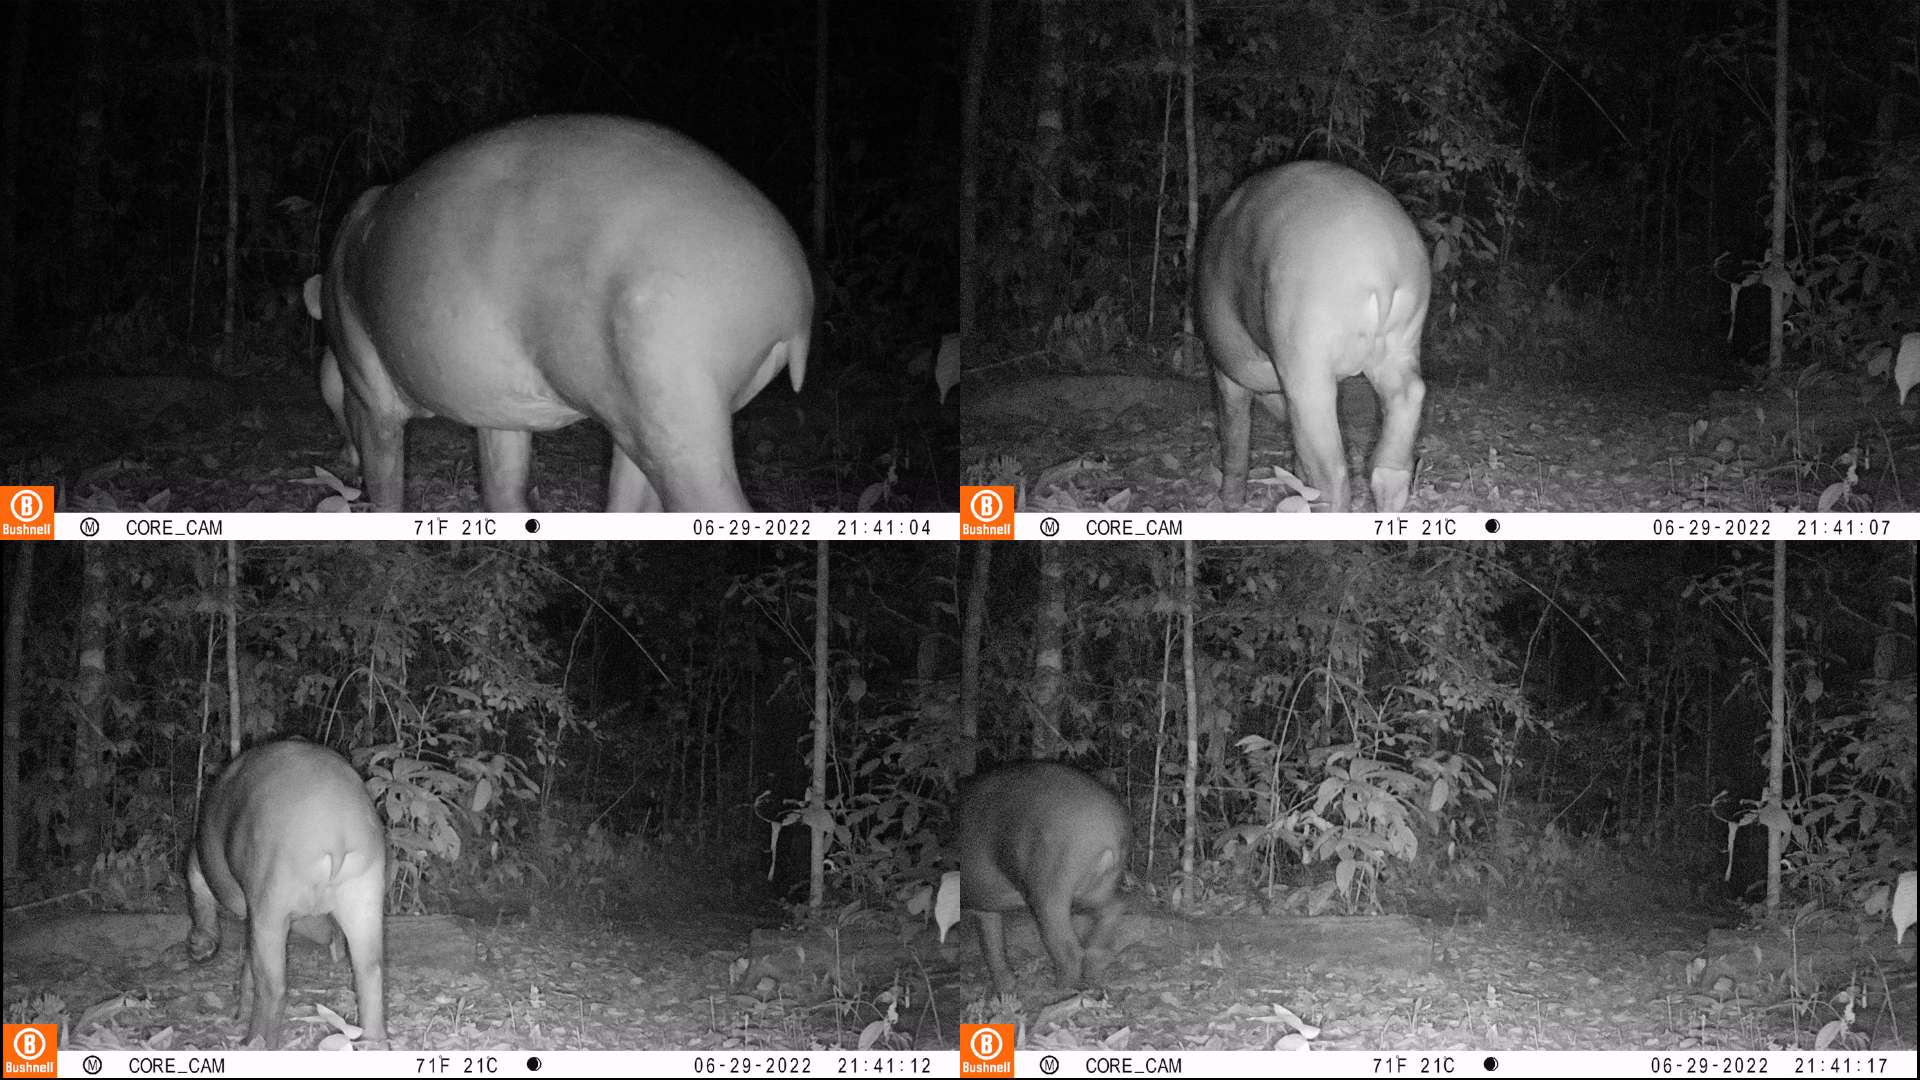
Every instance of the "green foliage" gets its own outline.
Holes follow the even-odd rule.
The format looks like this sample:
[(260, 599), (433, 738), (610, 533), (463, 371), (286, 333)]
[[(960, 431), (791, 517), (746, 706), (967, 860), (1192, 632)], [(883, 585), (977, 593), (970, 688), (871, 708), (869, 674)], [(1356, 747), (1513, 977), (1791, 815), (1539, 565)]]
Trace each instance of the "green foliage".
[[(1285, 902), (1316, 913), (1338, 903), (1351, 911), (1376, 907), (1383, 871), (1418, 858), (1425, 844), (1439, 844), (1451, 857), (1459, 843), (1473, 839), (1497, 791), (1483, 761), (1510, 770), (1537, 725), (1504, 655), (1509, 646), (1493, 619), (1512, 583), (1479, 548), (1403, 549), (1368, 545), (1201, 548), (1196, 650), (1203, 829), (1208, 843), (1198, 875), (1209, 889), (1279, 895), (1279, 885), (1300, 886)], [(1066, 741), (1153, 783), (1145, 790), (1160, 801), (1157, 836), (1141, 829), (1141, 843), (1170, 844), (1183, 812), (1178, 724), (1160, 734), (1146, 717), (1168, 704), (1162, 680), (1181, 677), (1167, 665), (1160, 628), (1178, 619), (1177, 597), (1144, 581), (1166, 581), (1179, 572), (1161, 548), (1092, 551), (1069, 564), (1076, 590), (1082, 684), (1100, 691), (1071, 693)], [(990, 743), (1004, 745), (1003, 735), (982, 733)], [(1143, 766), (1158, 760), (1159, 777)]]
[(248, 564), (260, 573), (252, 601), (262, 612), (247, 651), (280, 658), (283, 664), (261, 665), (267, 679), (284, 684), (262, 694), (287, 701), (293, 714), (344, 722), (343, 744), (364, 747), (359, 756), (395, 856), (395, 887), (402, 903), (417, 910), (429, 885), (451, 870), (501, 872), (500, 861), (515, 859), (536, 794), (523, 757), (551, 755), (577, 728), (533, 616), (547, 595), (537, 546), (465, 546), (346, 545), (279, 549)]
[[(391, 872), (395, 889), (403, 904), (420, 911), (426, 885), (436, 877), (436, 865), (459, 869), (471, 875), (479, 867), (500, 878), (516, 880), (524, 874), (518, 842), (525, 838), (520, 817), (539, 795), (517, 756), (476, 752), (471, 737), (451, 731), (409, 746), (409, 754), (393, 743), (373, 746), (356, 753), (356, 762), (368, 775), (368, 788), (387, 828), (388, 844), (396, 860)], [(476, 851), (465, 848), (469, 838), (480, 842)]]
[[(325, 229), (366, 186), (387, 182), (431, 148), (489, 121), (526, 112), (537, 62), (526, 27), (541, 15), (534, 3), (494, 9), (463, 3), (398, 5), (370, 0), (339, 0), (325, 5), (263, 5), (234, 11), (233, 78), (236, 321), (256, 324), (230, 355), (215, 350), (183, 363), (220, 332), (226, 273), (227, 188), (218, 122), (203, 124), (209, 73), (222, 69), (220, 12), (210, 10), (183, 21), (179, 7), (124, 4), (91, 17), (109, 26), (93, 60), (108, 72), (143, 71), (148, 78), (110, 78), (96, 158), (72, 163), (74, 117), (43, 111), (20, 129), (18, 150), (48, 166), (23, 178), (23, 200), (44, 208), (19, 237), (25, 281), (50, 284), (59, 309), (26, 313), (33, 329), (85, 343), (84, 366), (93, 373), (219, 368), (222, 374), (253, 375), (275, 368), (307, 319), (288, 294), (317, 266)], [(99, 250), (76, 250), (70, 222), (85, 214), (106, 242)], [(74, 171), (98, 174), (95, 204), (73, 207)]]
[[(1496, 894), (1501, 904), (1537, 915), (1591, 914), (1600, 911), (1615, 912), (1656, 898), (1673, 907), (1688, 907), (1693, 900), (1690, 890), (1701, 875), (1677, 875), (1671, 869), (1650, 876), (1659, 886), (1649, 889), (1630, 856), (1644, 860), (1654, 856), (1634, 848), (1621, 849), (1597, 834), (1577, 835), (1564, 828), (1564, 818), (1556, 806), (1516, 799), (1502, 809), (1483, 843), (1476, 845), (1471, 855), (1450, 865), (1428, 866), (1413, 887), (1459, 898), (1471, 892)], [(1619, 894), (1629, 884), (1644, 893), (1636, 898)]]
[(1799, 895), (1831, 902), (1847, 896), (1857, 906), (1870, 893), (1916, 865), (1915, 812), (1916, 699), (1914, 678), (1910, 673), (1904, 678), (1871, 682), (1862, 709), (1825, 715), (1814, 722), (1803, 793), (1785, 806), (1793, 848), (1787, 852), (1785, 880)]
[[(949, 560), (926, 545), (900, 545), (869, 559), (834, 558), (831, 590), (829, 680), (833, 719), (827, 756), (827, 788), (816, 811), (803, 794), (785, 798), (771, 815), (761, 809), (769, 794), (760, 792), (751, 814), (772, 827), (771, 856), (790, 884), (802, 880), (809, 864), (789, 852), (811, 848), (796, 834), (787, 834), (791, 849), (780, 839), (785, 831), (818, 827), (826, 833), (825, 878), (830, 892), (851, 902), (890, 905), (937, 876), (941, 848), (937, 831), (954, 786), (952, 752), (957, 734), (923, 686), (901, 686), (895, 679), (909, 664), (901, 646), (916, 651), (952, 623), (951, 606), (929, 601), (951, 589)], [(805, 697), (802, 716), (813, 707), (811, 662), (800, 652), (811, 644), (816, 581), (812, 559), (794, 558), (736, 582), (727, 593), (742, 610), (751, 611), (794, 650), (783, 683)], [(799, 768), (812, 760), (813, 730), (810, 724), (778, 762), (789, 775), (811, 775)], [(882, 629), (899, 625), (907, 598), (931, 602), (927, 625), (912, 624), (905, 640)]]
[(285, 660), (283, 693), (293, 706), (319, 709), (347, 720), (353, 743), (391, 733), (404, 746), (454, 731), (472, 736), (521, 741), (536, 751), (567, 731), (572, 714), (552, 677), (556, 666), (534, 634), (534, 610), (545, 594), (532, 548), (347, 545), (290, 549), (261, 565), (264, 578), (256, 598), (264, 614), (252, 622), (259, 652)]
[[(403, 886), (416, 896), (425, 866), (452, 864), (465, 852), (490, 860), (501, 856), (500, 842), (516, 835), (533, 794), (522, 756), (550, 754), (577, 729), (533, 614), (547, 592), (533, 546), (239, 545), (239, 591), (231, 598), (238, 618), (239, 734), (244, 746), (297, 734), (337, 748), (372, 747), (360, 760), (403, 863), (414, 868)], [(177, 851), (191, 832), (194, 766), (217, 767), (225, 757), (228, 694), (209, 653), (223, 654), (225, 548), (211, 545), (135, 546), (91, 546), (85, 555), (104, 571), (103, 602), (113, 605), (118, 636), (100, 759), (69, 763), (62, 725), (41, 725), (23, 742), (23, 763), (35, 776), (75, 778), (68, 793), (44, 805), (44, 828), (56, 847), (76, 853), (134, 848), (157, 821), (172, 821), (171, 846)], [(71, 668), (53, 656), (31, 661), (33, 701), (70, 697)], [(49, 611), (50, 640), (71, 642), (77, 623)], [(476, 854), (460, 840), (488, 839)]]
[[(1723, 679), (1730, 665), (1739, 675), (1725, 692), (1729, 715), (1760, 718), (1730, 729), (1739, 735), (1721, 755), (1733, 761), (1695, 783), (1686, 775), (1671, 783), (1723, 793), (1734, 806), (1712, 821), (1699, 805), (1684, 808), (1716, 841), (1728, 819), (1741, 828), (1781, 828), (1783, 885), (1790, 895), (1815, 903), (1856, 902), (1915, 862), (1914, 681), (1910, 670), (1901, 675), (1891, 657), (1912, 645), (1911, 605), (1882, 599), (1890, 581), (1902, 595), (1911, 595), (1911, 568), (1897, 566), (1911, 551), (1860, 545), (1837, 550), (1846, 557), (1789, 561), (1786, 745), (1781, 799), (1776, 805), (1763, 798), (1770, 674), (1765, 653), (1771, 630), (1771, 564), (1755, 549), (1676, 583), (1680, 603), (1644, 607), (1635, 630), (1654, 642), (1673, 636), (1694, 645), (1677, 649), (1666, 667), (1648, 667), (1633, 694), (1649, 710), (1660, 686)], [(1879, 673), (1867, 678), (1849, 669), (1861, 659), (1836, 646), (1837, 633), (1824, 616), (1829, 610), (1870, 609), (1884, 603), (1883, 622), (1868, 645)], [(1627, 761), (1658, 749), (1628, 741)], [(1702, 647), (1710, 635), (1724, 640)]]
[(1920, 327), (1920, 231), (1912, 226), (1920, 217), (1920, 144), (1910, 142), (1886, 147), (1863, 174), (1838, 177), (1822, 185), (1809, 223), (1807, 248), (1789, 267), (1794, 305), (1789, 324), (1791, 340), (1815, 360), (1849, 361), (1862, 355), (1865, 346)]
[[(952, 741), (936, 730), (910, 730), (916, 717), (898, 712), (857, 717), (829, 763), (835, 783), (820, 823), (829, 836), (826, 867), (827, 884), (834, 893), (882, 906), (903, 902), (919, 887), (939, 880), (944, 848), (935, 826), (943, 822), (953, 794)], [(807, 826), (813, 821), (803, 800), (789, 800), (777, 828)]]
[[(1511, 61), (1518, 42), (1504, 30), (1499, 0), (1442, 5), (1293, 0), (1263, 4), (1200, 3), (1196, 111), (1201, 213), (1210, 215), (1230, 188), (1260, 168), (1303, 157), (1343, 161), (1378, 176), (1406, 202), (1437, 251), (1436, 313), (1458, 318), (1464, 301), (1485, 292), (1519, 199), (1531, 181), (1493, 78)], [(980, 244), (988, 304), (1002, 309), (997, 322), (1066, 367), (1105, 366), (1122, 351), (1113, 332), (1146, 333), (1151, 311), (1156, 334), (1177, 326), (1187, 287), (1185, 157), (1176, 101), (1182, 35), (1178, 5), (1140, 5), (1128, 21), (1097, 5), (1060, 5), (1068, 77), (1066, 129), (1056, 173), (1035, 166), (1032, 88), (1026, 79), (989, 80), (982, 156), (991, 169)], [(1010, 11), (1012, 27), (995, 27), (999, 38), (1028, 39), (1037, 8)], [(1130, 314), (1125, 321), (1101, 313), (1109, 306)]]
[(103, 372), (116, 374), (152, 371), (156, 357), (165, 357), (175, 349), (167, 328), (167, 311), (158, 298), (141, 295), (125, 309), (97, 314), (88, 320), (85, 335), (93, 363)]
[[(1377, 908), (1377, 887), (1381, 871), (1389, 861), (1409, 861), (1419, 853), (1414, 810), (1425, 786), (1414, 773), (1377, 758), (1360, 756), (1352, 744), (1313, 749), (1303, 768), (1291, 768), (1275, 753), (1279, 748), (1260, 736), (1246, 736), (1238, 746), (1262, 776), (1282, 775), (1290, 781), (1288, 791), (1263, 791), (1264, 783), (1255, 782), (1256, 794), (1292, 798), (1285, 813), (1259, 827), (1239, 826), (1216, 838), (1226, 844), (1283, 844), (1304, 867), (1332, 862), (1333, 877), (1320, 880), (1296, 895), (1295, 899), (1308, 914), (1320, 914), (1339, 901), (1350, 911)], [(1318, 784), (1307, 782), (1319, 775)]]

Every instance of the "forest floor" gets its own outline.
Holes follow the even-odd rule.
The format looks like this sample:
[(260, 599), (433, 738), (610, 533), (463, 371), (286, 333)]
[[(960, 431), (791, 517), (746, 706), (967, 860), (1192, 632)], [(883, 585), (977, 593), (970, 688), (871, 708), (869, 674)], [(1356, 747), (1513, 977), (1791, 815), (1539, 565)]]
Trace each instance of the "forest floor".
[[(1527, 893), (1528, 911), (1503, 907), (1494, 893), (1462, 910), (1352, 918), (1270, 917), (1252, 913), (1176, 918), (1139, 899), (1103, 992), (1063, 996), (1047, 991), (1050, 972), (1030, 927), (1011, 934), (1022, 999), (988, 1001), (973, 934), (963, 924), (939, 946), (931, 929), (878, 911), (841, 911), (834, 930), (780, 930), (782, 911), (748, 883), (663, 861), (572, 882), (545, 900), (494, 898), (447, 914), (388, 917), (386, 989), (393, 1048), (413, 1050), (594, 1049), (850, 1049), (871, 1038), (880, 1049), (953, 1049), (960, 1021), (1020, 1020), (1027, 1049), (1258, 1049), (1287, 1040), (1335, 1050), (1745, 1050), (1814, 1048), (1824, 1027), (1834, 1049), (1912, 1049), (1916, 1024), (1913, 940), (1896, 950), (1888, 924), (1801, 918), (1797, 933), (1732, 928), (1736, 914), (1656, 873)], [(185, 914), (95, 913), (8, 919), (4, 993), (9, 1020), (62, 1022), (73, 1049), (231, 1048), (243, 1033), (235, 1017), (241, 933), (230, 922), (219, 958), (201, 967), (184, 959)], [(290, 955), (288, 1045), (312, 1047), (331, 1031), (313, 1009), (317, 1001), (351, 1016), (351, 970), (321, 947), (297, 942)]]
[[(357, 477), (342, 461), (342, 437), (311, 378), (232, 380), (182, 376), (126, 376), (77, 379), (31, 391), (0, 395), (0, 474), (7, 483), (58, 484), (62, 510), (172, 512), (310, 512)], [(952, 511), (957, 504), (957, 410), (939, 405), (931, 385), (910, 387), (816, 371), (798, 397), (782, 377), (733, 417), (734, 454), (746, 496), (758, 510), (800, 512), (856, 509), (863, 496), (879, 497), (879, 510)], [(535, 437), (531, 484), (533, 503), (547, 513), (602, 510), (612, 439), (598, 422), (587, 421)], [(476, 438), (470, 428), (430, 418), (407, 425), (408, 508), (432, 512), (479, 511)]]
[[(1899, 408), (1890, 379), (1855, 381), (1834, 376), (1809, 377), (1796, 387), (1759, 389), (1669, 372), (1632, 378), (1589, 372), (1491, 385), (1430, 375), (1410, 512), (1601, 512), (1912, 511), (1920, 504), (1920, 394)], [(1210, 379), (1109, 375), (1048, 375), (969, 391), (962, 418), (969, 482), (1020, 484), (1025, 510), (1198, 512), (1221, 510), (1219, 445)], [(1295, 468), (1291, 434), (1255, 406), (1247, 512), (1271, 511), (1290, 491), (1273, 470)], [(1357, 377), (1341, 384), (1341, 423), (1360, 509), (1372, 510), (1370, 498), (1360, 498), (1379, 424), (1371, 387)]]

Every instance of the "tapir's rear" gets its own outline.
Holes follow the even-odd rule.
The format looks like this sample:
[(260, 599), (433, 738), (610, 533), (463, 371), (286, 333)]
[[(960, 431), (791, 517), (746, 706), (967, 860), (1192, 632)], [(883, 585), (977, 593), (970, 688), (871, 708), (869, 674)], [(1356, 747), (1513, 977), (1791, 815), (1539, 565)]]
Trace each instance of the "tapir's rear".
[(247, 1038), (277, 1049), (285, 1007), (286, 937), (295, 920), (326, 915), (336, 922), (350, 949), (360, 1021), (370, 1042), (386, 1040), (383, 986), (384, 964), (383, 913), (386, 855), (384, 830), (358, 774), (341, 756), (317, 744), (284, 740), (250, 749), (231, 762), (204, 798), (188, 867), (193, 926), (188, 942), (189, 957), (199, 963), (211, 959), (219, 947), (219, 908), (249, 921), (249, 948), (241, 979), (241, 1013), (248, 1021)]
[[(1124, 907), (1119, 891), (1131, 844), (1131, 821), (1125, 806), (1114, 793), (1078, 768), (1054, 762), (1023, 762), (998, 768), (973, 779), (963, 788), (956, 820), (962, 879), (961, 904), (976, 913), (982, 946), (997, 993), (1011, 993), (1015, 984), (1005, 956), (1003, 913), (1025, 907), (1032, 911), (1062, 987), (1086, 986), (1097, 980), (1108, 959)], [(1074, 934), (1072, 918), (1076, 910), (1091, 916), (1092, 925), (1084, 943)]]

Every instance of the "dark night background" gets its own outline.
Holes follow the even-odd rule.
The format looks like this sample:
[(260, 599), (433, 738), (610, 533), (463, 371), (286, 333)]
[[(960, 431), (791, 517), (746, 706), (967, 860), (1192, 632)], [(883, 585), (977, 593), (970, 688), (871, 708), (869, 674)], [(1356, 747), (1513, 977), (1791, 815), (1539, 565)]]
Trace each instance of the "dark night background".
[[(1757, 0), (1199, 2), (1193, 125), (1182, 109), (1183, 5), (1157, 0), (1002, 0), (980, 26), (969, 3), (853, 1), (828, 5), (826, 231), (816, 257), (819, 325), (804, 392), (775, 383), (735, 419), (735, 447), (750, 499), (765, 509), (846, 509), (871, 492), (888, 508), (950, 508), (957, 479), (1025, 483), (1028, 499), (1063, 508), (1208, 509), (1217, 489), (1217, 440), (1203, 358), (1187, 333), (1189, 196), (1208, 221), (1232, 187), (1261, 168), (1296, 158), (1335, 159), (1383, 181), (1420, 225), (1438, 267), (1423, 356), (1429, 384), (1413, 510), (1904, 510), (1920, 444), (1888, 374), (1892, 351), (1920, 322), (1920, 81), (1912, 63), (1920, 11), (1904, 0), (1792, 4), (1785, 266), (1790, 298), (1781, 368), (1767, 368), (1768, 298), (1756, 275), (1767, 253), (1772, 177), (1773, 5)], [(0, 334), (6, 359), (1, 461), (9, 478), (58, 482), (69, 505), (161, 509), (312, 509), (326, 489), (293, 483), (337, 462), (337, 438), (313, 388), (315, 333), (298, 294), (352, 197), (480, 128), (537, 112), (603, 110), (667, 122), (713, 148), (771, 197), (811, 248), (815, 6), (795, 1), (236, 3), (232, 61), (218, 4), (33, 1), (9, 6), (4, 205), (12, 255), (0, 263)], [(592, 423), (537, 440), (535, 484), (549, 509), (594, 509), (606, 442)], [(428, 506), (472, 506), (472, 435), (445, 423), (415, 423), (409, 459)], [(966, 382), (941, 404), (930, 360), (966, 310)], [(1341, 408), (1352, 456), (1374, 439), (1372, 398), (1354, 381)], [(223, 329), (228, 188), (237, 198), (234, 330)], [(1263, 417), (1255, 422), (1256, 466), (1292, 464), (1286, 435)], [(220, 91), (234, 84), (234, 180), (229, 183)], [(978, 56), (975, 139), (964, 142), (965, 78)], [(971, 203), (959, 182), (970, 159), (980, 178)]]
[[(826, 246), (812, 251), (815, 6), (799, 2), (405, 2), (237, 3), (233, 63), (239, 212), (236, 329), (230, 342), (222, 332), (227, 190), (222, 111), (225, 16), (216, 2), (8, 3), (8, 256), (0, 273), (7, 406), (6, 475), (61, 483), (63, 498), (106, 508), (309, 510), (326, 491), (288, 483), (336, 463), (339, 439), (315, 389), (316, 328), (301, 306), (301, 282), (317, 270), (343, 212), (364, 188), (402, 178), (429, 155), (485, 127), (537, 113), (603, 111), (667, 123), (717, 152), (783, 211), (816, 264), (816, 328), (805, 388), (797, 397), (782, 376), (735, 420), (735, 449), (749, 497), (760, 509), (850, 509), (872, 485), (890, 482), (877, 508), (951, 509), (956, 481), (957, 415), (939, 401), (927, 360), (954, 318), (958, 9), (947, 4), (835, 3), (829, 23)], [(536, 439), (534, 480), (546, 509), (597, 510), (604, 490), (606, 435), (592, 422)], [(464, 489), (415, 496), (437, 505), (475, 507), (472, 434), (441, 421), (410, 425), (410, 479)]]
[[(1786, 547), (1786, 844), (1777, 907), (1765, 908), (1765, 836), (1747, 819), (1765, 787), (1774, 549), (1746, 544), (1208, 544), (1195, 547), (1191, 664), (1184, 657), (1183, 549), (1163, 544), (836, 544), (830, 570), (825, 892), (808, 916), (806, 830), (772, 828), (803, 796), (813, 746), (815, 549), (787, 544), (240, 544), (232, 594), (222, 545), (52, 544), (8, 549), (10, 782), (6, 998), (11, 1015), (70, 1022), (99, 999), (141, 988), (143, 1005), (72, 1033), (123, 1047), (165, 1030), (175, 1046), (218, 1046), (231, 1037), (235, 940), (212, 966), (184, 965), (180, 858), (194, 819), (196, 766), (225, 760), (229, 604), (245, 741), (301, 734), (350, 754), (378, 793), (395, 870), (388, 898), (389, 1021), (398, 1047), (852, 1047), (866, 1030), (892, 1047), (952, 1047), (956, 1020), (996, 1015), (970, 929), (937, 946), (921, 900), (952, 857), (954, 783), (979, 765), (1034, 756), (1074, 760), (1119, 791), (1135, 825), (1123, 943), (1100, 996), (1033, 1022), (1076, 1046), (1128, 1027), (1133, 1048), (1267, 1047), (1280, 1035), (1255, 1017), (1283, 1005), (1345, 1047), (1743, 1048), (1911, 1046), (1914, 939), (1895, 947), (1886, 889), (1915, 863), (1914, 545), (1796, 544)], [(341, 1008), (348, 971), (304, 946), (295, 950), (295, 1015), (314, 997)], [(1029, 930), (1013, 935), (1026, 1017), (1046, 1002), (1051, 973)], [(1196, 783), (1194, 864), (1181, 867), (1188, 772)], [(442, 987), (462, 998), (459, 1026), (446, 1025)]]
[[(1187, 594), (1182, 549), (1158, 545), (846, 544), (831, 548), (824, 890), (808, 910), (809, 837), (798, 815), (813, 750), (815, 549), (778, 544), (7, 545), (5, 994), (10, 1019), (63, 1021), (76, 1046), (222, 1047), (234, 1043), (235, 932), (215, 965), (187, 966), (181, 871), (202, 784), (225, 759), (224, 736), (310, 738), (346, 753), (378, 792), (394, 871), (387, 898), (389, 1023), (400, 1049), (953, 1047), (957, 1021), (1017, 1018), (1058, 1047), (1270, 1048), (1282, 1008), (1324, 1028), (1323, 1045), (1364, 1049), (1912, 1048), (1915, 938), (1894, 944), (1886, 890), (1915, 864), (1914, 545), (1798, 543), (1787, 548), (1786, 850), (1772, 906), (1757, 809), (1769, 720), (1770, 546), (1572, 544), (1200, 544)], [(58, 482), (65, 508), (313, 510), (340, 443), (313, 380), (319, 342), (299, 299), (350, 200), (474, 131), (535, 112), (600, 110), (669, 123), (716, 151), (773, 200), (815, 258), (818, 322), (804, 391), (777, 381), (733, 419), (746, 494), (760, 509), (949, 508), (961, 479), (1023, 483), (1026, 498), (1066, 508), (1207, 509), (1220, 481), (1205, 364), (1186, 333), (1190, 193), (1205, 221), (1248, 174), (1294, 157), (1345, 161), (1389, 186), (1438, 252), (1414, 510), (1906, 510), (1920, 442), (1885, 370), (1887, 347), (1920, 326), (1920, 7), (1897, 0), (1794, 4), (1787, 274), (1795, 289), (1783, 367), (1767, 372), (1764, 292), (1737, 284), (1764, 258), (1771, 168), (1772, 5), (1756, 2), (1200, 0), (1194, 130), (1180, 109), (1181, 5), (1161, 0), (995, 0), (984, 38), (969, 2), (829, 3), (826, 239), (812, 241), (815, 5), (797, 2), (246, 2), (224, 5), (37, 1), (7, 6), (0, 456), (8, 481)], [(979, 765), (1034, 756), (1074, 760), (1119, 791), (1134, 824), (1125, 935), (1105, 991), (1040, 1015), (1052, 969), (1016, 930), (1021, 1002), (991, 1001), (970, 927), (936, 945), (923, 900), (951, 859), (955, 784)], [(536, 499), (556, 511), (598, 506), (607, 437), (590, 422), (536, 440)], [(408, 430), (416, 506), (475, 507), (472, 434), (429, 421)], [(291, 1012), (350, 1002), (347, 968), (296, 947)], [(941, 403), (930, 358), (971, 309), (965, 383)], [(1342, 412), (1355, 457), (1373, 437), (1365, 389)], [(1285, 435), (1258, 420), (1256, 464), (1291, 464)], [(964, 144), (969, 56), (978, 56), (978, 141)], [(220, 90), (231, 76), (236, 129), (230, 186)], [(237, 259), (226, 261), (228, 187), (238, 200)]]
[[(1198, 1), (1193, 131), (1183, 109), (1183, 5), (1152, 0), (995, 4), (981, 110), (980, 365), (966, 389), (964, 461), (983, 482), (1023, 483), (1030, 505), (1061, 509), (1218, 510), (1218, 445), (1206, 362), (1181, 329), (1188, 298), (1189, 188), (1204, 224), (1249, 174), (1292, 159), (1332, 159), (1377, 179), (1400, 199), (1437, 255), (1423, 361), (1428, 387), (1413, 510), (1643, 511), (1811, 508), (1911, 509), (1920, 454), (1914, 400), (1901, 407), (1887, 366), (1900, 335), (1920, 331), (1920, 7), (1906, 0), (1790, 3), (1786, 268), (1791, 297), (1782, 370), (1767, 373), (1768, 290), (1746, 282), (1766, 256), (1773, 170), (1774, 3), (1749, 0)], [(1351, 458), (1374, 442), (1373, 395), (1351, 379), (1341, 408)], [(1262, 414), (1254, 419), (1254, 464), (1293, 467), (1291, 440)]]

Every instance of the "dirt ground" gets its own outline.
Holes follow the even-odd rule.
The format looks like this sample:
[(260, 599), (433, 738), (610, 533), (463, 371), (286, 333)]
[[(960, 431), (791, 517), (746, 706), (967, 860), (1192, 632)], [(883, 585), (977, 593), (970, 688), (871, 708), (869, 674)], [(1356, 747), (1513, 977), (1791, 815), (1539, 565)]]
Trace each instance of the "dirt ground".
[[(233, 380), (176, 376), (129, 376), (75, 380), (0, 400), (0, 469), (11, 483), (57, 483), (65, 510), (212, 512), (311, 512), (356, 477), (341, 458), (343, 439), (310, 378)], [(952, 510), (957, 504), (957, 409), (939, 404), (931, 387), (834, 381), (819, 372), (797, 396), (782, 380), (733, 416), (734, 456), (747, 497), (758, 510), (794, 512), (852, 510), (879, 484), (877, 510)], [(534, 504), (545, 512), (599, 511), (604, 505), (611, 439), (599, 423), (584, 420), (562, 430), (535, 435), (531, 487)], [(408, 510), (440, 512), (478, 511), (477, 440), (472, 430), (444, 419), (412, 421), (407, 430)]]
[[(1488, 894), (1484, 908), (1368, 917), (1283, 917), (1244, 912), (1190, 918), (1170, 915), (1138, 897), (1102, 992), (1065, 995), (1050, 990), (1050, 972), (1030, 922), (1009, 926), (1021, 1000), (989, 1000), (971, 926), (958, 926), (942, 947), (931, 928), (882, 911), (842, 910), (827, 928), (782, 929), (781, 909), (720, 880), (663, 872), (650, 881), (578, 881), (571, 909), (537, 903), (466, 906), (464, 915), (389, 916), (386, 991), (394, 1049), (824, 1049), (857, 1047), (865, 1036), (893, 1049), (953, 1049), (960, 1021), (1021, 1019), (1029, 1048), (1262, 1049), (1310, 1024), (1313, 1047), (1363, 1050), (1811, 1048), (1825, 1026), (1843, 1049), (1912, 1049), (1915, 1019), (1914, 939), (1896, 949), (1889, 925), (1804, 922), (1796, 933), (1736, 928), (1736, 914), (1651, 877), (1572, 888), (1523, 914)], [(78, 913), (9, 918), (4, 988), (10, 1019), (59, 1020), (76, 1048), (204, 1049), (233, 1047), (245, 1031), (235, 1017), (241, 933), (229, 922), (221, 954), (203, 967), (186, 962), (184, 909), (160, 914)], [(289, 1047), (312, 1046), (330, 1032), (315, 1004), (352, 1016), (351, 971), (322, 947), (295, 941), (289, 967)]]
[[(1430, 377), (1410, 512), (1722, 512), (1816, 510), (1824, 493), (1839, 498), (1833, 509), (1905, 513), (1920, 503), (1920, 394), (1898, 408), (1891, 384), (1858, 385), (1836, 377), (1813, 379), (1791, 390), (1754, 390), (1694, 377), (1668, 375), (1655, 380), (1596, 379), (1563, 385), (1517, 384), (1497, 387)], [(974, 394), (963, 406), (964, 462), (980, 482), (1019, 483), (1028, 510), (1219, 511), (1219, 448), (1210, 381), (1123, 375), (1053, 375), (997, 386)], [(1255, 407), (1248, 511), (1270, 511), (1287, 492), (1272, 470), (1294, 468), (1291, 434)], [(1349, 379), (1341, 387), (1341, 418), (1352, 476), (1364, 479), (1378, 426), (1377, 409), (1365, 380)]]

